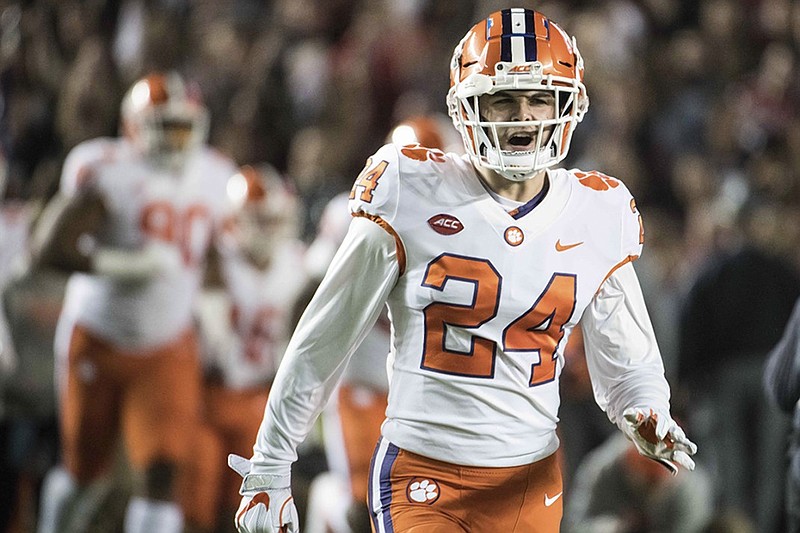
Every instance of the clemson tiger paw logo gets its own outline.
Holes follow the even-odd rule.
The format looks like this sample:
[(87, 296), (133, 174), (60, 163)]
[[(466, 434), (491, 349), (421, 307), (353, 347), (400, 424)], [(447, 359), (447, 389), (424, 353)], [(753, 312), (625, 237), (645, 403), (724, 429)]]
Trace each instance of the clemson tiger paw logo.
[(422, 503), (433, 504), (439, 497), (440, 493), (440, 489), (436, 481), (425, 478), (413, 478), (407, 487), (407, 496), (409, 501), (417, 503)]
[(589, 172), (576, 172), (575, 175), (581, 184), (592, 189), (599, 191), (604, 191), (615, 188), (620, 185), (618, 180), (597, 171), (591, 171)]

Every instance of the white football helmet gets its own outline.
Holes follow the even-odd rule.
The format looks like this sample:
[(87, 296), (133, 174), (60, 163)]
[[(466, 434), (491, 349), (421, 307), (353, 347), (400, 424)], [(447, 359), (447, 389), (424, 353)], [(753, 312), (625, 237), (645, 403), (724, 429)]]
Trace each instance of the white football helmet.
[(228, 233), (233, 247), (239, 251), (245, 259), (258, 268), (264, 269), (268, 266), (274, 256), (286, 242), (298, 238), (302, 211), (300, 202), (292, 187), (283, 179), (277, 169), (265, 163), (256, 167), (248, 165), (241, 167), (240, 171), (228, 180), (227, 193), (235, 212), (233, 224)]
[[(555, 165), (566, 157), (575, 128), (588, 109), (589, 101), (583, 81), (583, 61), (575, 41), (556, 24), (540, 13), (529, 9), (515, 8), (495, 12), (471, 28), (455, 49), (451, 63), (451, 86), (447, 96), (448, 112), (463, 140), (466, 151), (476, 165), (491, 169), (513, 181), (529, 179), (539, 171)], [(554, 93), (554, 119), (508, 122), (488, 122), (482, 115), (479, 103), (479, 96), (509, 90), (545, 90)], [(523, 151), (501, 150), (500, 135), (504, 128), (526, 128), (535, 140), (534, 149)]]
[(123, 98), (121, 113), (123, 133), (133, 142), (136, 147), (156, 164), (174, 169), (182, 166), (190, 152), (206, 142), (209, 126), (209, 118), (207, 110), (201, 101), (198, 91), (190, 88), (178, 73), (174, 72), (164, 73), (151, 73), (134, 83)]

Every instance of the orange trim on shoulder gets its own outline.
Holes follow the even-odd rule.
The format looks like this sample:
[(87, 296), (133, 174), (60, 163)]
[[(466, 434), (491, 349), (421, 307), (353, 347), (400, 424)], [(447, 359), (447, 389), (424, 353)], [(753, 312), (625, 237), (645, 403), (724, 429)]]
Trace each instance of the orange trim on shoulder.
[(402, 276), (404, 274), (406, 266), (406, 255), (403, 243), (399, 235), (391, 225), (379, 216), (366, 213), (362, 211), (352, 213), (352, 217), (364, 217), (376, 223), (394, 238), (396, 247), (397, 260), (399, 265), (399, 275)]
[(602, 286), (616, 270), (628, 263), (632, 262), (638, 259), (640, 257), (637, 255), (630, 255), (611, 268), (611, 269), (601, 282), (596, 291), (595, 294), (597, 294)]

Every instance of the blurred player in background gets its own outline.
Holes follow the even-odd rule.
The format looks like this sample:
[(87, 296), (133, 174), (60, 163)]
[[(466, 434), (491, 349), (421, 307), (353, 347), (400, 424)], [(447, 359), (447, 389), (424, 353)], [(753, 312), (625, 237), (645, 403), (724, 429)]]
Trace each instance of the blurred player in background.
[(296, 300), (307, 280), (304, 274), (305, 245), (298, 238), (302, 211), (297, 196), (274, 168), (267, 164), (256, 166), (244, 166), (228, 182), (228, 194), (235, 210), (232, 222), (225, 230), (217, 259), (218, 276), (212, 273), (198, 301), (196, 315), (204, 364), (203, 425), (197, 436), (192, 461), (193, 467), (185, 488), (187, 521), (192, 531), (227, 531), (230, 527), (230, 516), (238, 506), (240, 478), (226, 466), (227, 451), (249, 455), (252, 449), (252, 435), (257, 432), (271, 383), (291, 332), (291, 320)]
[(66, 531), (69, 513), (65, 512), (86, 486), (109, 472), (120, 434), (137, 480), (141, 481), (127, 507), (124, 519), (125, 532), (181, 532), (184, 514), (175, 502), (175, 479), (191, 454), (200, 405), (200, 366), (192, 320), (193, 301), (199, 289), (209, 246), (222, 225), (227, 210), (226, 183), (238, 169), (230, 159), (206, 147), (209, 116), (196, 91), (175, 72), (149, 74), (135, 83), (126, 94), (121, 107), (123, 136), (115, 139), (99, 138), (77, 145), (65, 159), (59, 192), (48, 210), (43, 242), (37, 256), (39, 264), (71, 272), (56, 335), (56, 376), (59, 393), (63, 467), (52, 471), (44, 486), (39, 528), (42, 533)]

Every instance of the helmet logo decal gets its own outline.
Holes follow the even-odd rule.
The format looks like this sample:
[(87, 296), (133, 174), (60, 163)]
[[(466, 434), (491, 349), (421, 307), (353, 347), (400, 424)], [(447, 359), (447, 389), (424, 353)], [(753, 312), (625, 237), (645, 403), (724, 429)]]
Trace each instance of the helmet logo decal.
[(537, 47), (533, 11), (515, 8), (502, 10), (501, 15), (502, 19), (501, 56), (501, 61), (516, 62), (535, 61), (537, 56)]
[(445, 214), (437, 214), (426, 221), (433, 230), (442, 235), (453, 235), (462, 231), (464, 227), (460, 220), (453, 215)]

